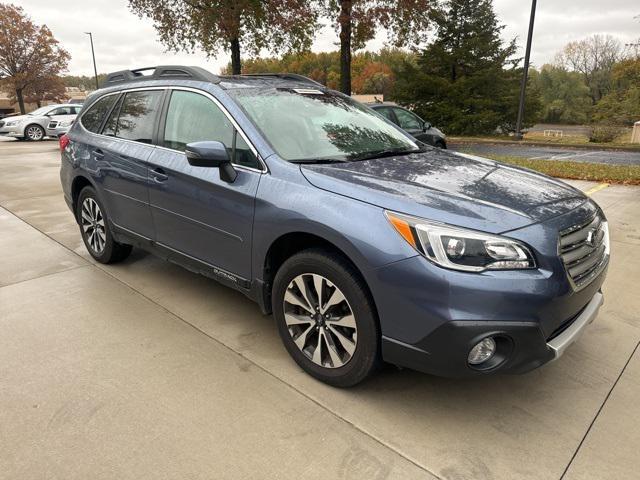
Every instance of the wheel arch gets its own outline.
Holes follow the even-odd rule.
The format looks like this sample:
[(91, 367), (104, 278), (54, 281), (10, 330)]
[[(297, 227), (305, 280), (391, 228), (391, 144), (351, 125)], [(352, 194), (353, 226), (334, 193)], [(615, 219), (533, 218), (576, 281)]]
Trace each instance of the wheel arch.
[(264, 313), (271, 313), (271, 290), (276, 273), (285, 261), (292, 256), (302, 251), (310, 249), (320, 249), (334, 253), (343, 258), (355, 271), (363, 283), (377, 318), (377, 310), (372, 292), (362, 268), (358, 264), (347, 252), (345, 248), (319, 235), (303, 231), (291, 231), (282, 234), (273, 240), (267, 250), (262, 266), (260, 283), (262, 284), (262, 306)]
[(89, 186), (97, 190), (93, 182), (86, 176), (82, 174), (78, 174), (80, 175), (75, 176), (72, 182), (71, 187), (71, 194), (73, 213), (77, 223), (79, 220), (77, 216), (77, 204), (79, 197), (80, 193), (85, 187)]

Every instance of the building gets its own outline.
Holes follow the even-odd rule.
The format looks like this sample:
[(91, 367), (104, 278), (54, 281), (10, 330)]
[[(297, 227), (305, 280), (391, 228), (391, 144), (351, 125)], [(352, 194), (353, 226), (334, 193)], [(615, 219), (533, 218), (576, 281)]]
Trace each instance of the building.
[[(20, 113), (19, 105), (12, 100), (12, 96), (4, 91), (0, 91), (0, 118), (9, 115), (14, 115)], [(83, 90), (77, 87), (67, 87), (66, 90), (67, 98), (63, 101), (70, 103), (83, 103), (86, 98), (91, 92)], [(35, 103), (26, 103), (25, 105), (26, 113), (35, 110), (39, 106)], [(46, 101), (41, 103), (44, 105), (51, 104), (57, 102)]]

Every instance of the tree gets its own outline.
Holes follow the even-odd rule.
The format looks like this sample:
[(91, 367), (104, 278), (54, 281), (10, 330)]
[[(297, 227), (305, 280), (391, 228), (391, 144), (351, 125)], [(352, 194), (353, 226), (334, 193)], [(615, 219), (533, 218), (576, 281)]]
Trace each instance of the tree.
[(391, 43), (396, 46), (412, 44), (417, 44), (425, 40), (429, 23), (429, 13), (432, 1), (428, 0), (326, 0), (324, 7), (324, 13), (333, 23), (334, 27), (339, 34), (340, 44), (340, 88), (343, 93), (351, 95), (351, 63), (353, 51), (363, 48), (368, 40), (374, 38), (376, 31), (380, 26), (388, 31)]
[(594, 35), (585, 39), (568, 43), (556, 57), (556, 64), (580, 73), (590, 90), (590, 96), (594, 105), (611, 90), (611, 71), (615, 63), (621, 59), (623, 48), (620, 41), (609, 35)]
[(616, 64), (612, 70), (612, 91), (601, 99), (601, 101), (596, 105), (594, 115), (594, 120), (604, 123), (620, 125), (631, 125), (640, 118), (640, 58), (622, 61)]
[(589, 121), (591, 107), (590, 90), (585, 84), (580, 74), (576, 72), (571, 72), (562, 67), (554, 65), (544, 65), (539, 72), (535, 70), (531, 71), (531, 83), (539, 92), (542, 106), (541, 117), (542, 121), (552, 123), (575, 124), (581, 124)]
[[(448, 0), (433, 13), (433, 20), (436, 30), (436, 38), (421, 53), (416, 63), (404, 62), (396, 74), (394, 94), (396, 101), (411, 107), (419, 114), (433, 123), (444, 126), (448, 132), (463, 134), (493, 133), (496, 129), (511, 130), (515, 127), (522, 68), (518, 68), (519, 59), (514, 58), (516, 47), (515, 39), (505, 45), (500, 36), (504, 27), (498, 23), (491, 0)], [(530, 123), (537, 115), (539, 104), (536, 90), (528, 87), (525, 117), (525, 123)]]
[(215, 56), (221, 50), (227, 50), (231, 52), (232, 74), (241, 74), (241, 54), (243, 50), (252, 55), (257, 55), (263, 48), (275, 53), (290, 50), (302, 50), (310, 47), (317, 24), (318, 12), (314, 3), (303, 0), (129, 0), (129, 8), (141, 17), (151, 18), (161, 40), (170, 50), (191, 52), (200, 47), (208, 56)]
[(10, 4), (0, 4), (0, 71), (0, 81), (3, 89), (15, 94), (21, 113), (25, 114), (25, 91), (31, 88), (33, 93), (36, 89), (38, 84), (42, 85), (45, 80), (54, 78), (66, 69), (70, 56), (60, 45), (46, 25), (38, 26), (34, 24), (21, 7)]
[(41, 77), (29, 85), (24, 91), (24, 98), (27, 103), (36, 103), (38, 107), (41, 107), (43, 101), (60, 102), (65, 101), (67, 97), (65, 84), (60, 77), (54, 76), (56, 77)]

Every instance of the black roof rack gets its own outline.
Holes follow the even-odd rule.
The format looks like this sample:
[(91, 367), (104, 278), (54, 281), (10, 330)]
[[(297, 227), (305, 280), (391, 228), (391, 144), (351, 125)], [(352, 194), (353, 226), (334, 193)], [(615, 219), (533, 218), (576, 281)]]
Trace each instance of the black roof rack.
[(294, 80), (299, 82), (312, 84), (318, 86), (324, 87), (324, 85), (308, 77), (301, 75), (293, 73), (255, 73), (251, 74), (243, 74), (240, 76), (265, 77), (274, 77), (279, 78), (285, 80)]
[[(115, 72), (108, 74), (102, 86), (105, 87), (120, 83), (124, 83), (147, 80), (172, 79), (185, 79), (217, 83), (221, 82), (219, 77), (200, 67), (170, 65), (166, 66), (146, 67), (133, 70), (124, 70)], [(152, 71), (152, 73), (142, 73)]]

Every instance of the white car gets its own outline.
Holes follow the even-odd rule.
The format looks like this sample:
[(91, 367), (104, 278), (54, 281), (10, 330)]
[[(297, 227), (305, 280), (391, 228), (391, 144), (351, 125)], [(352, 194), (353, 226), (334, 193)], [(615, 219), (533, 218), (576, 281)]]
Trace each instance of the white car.
[(42, 107), (28, 114), (6, 118), (0, 121), (0, 136), (5, 136), (34, 141), (42, 140), (46, 136), (52, 137), (56, 138), (65, 133), (73, 123), (82, 106), (79, 104), (58, 104)]

